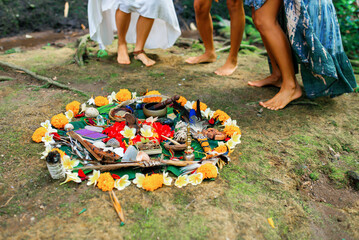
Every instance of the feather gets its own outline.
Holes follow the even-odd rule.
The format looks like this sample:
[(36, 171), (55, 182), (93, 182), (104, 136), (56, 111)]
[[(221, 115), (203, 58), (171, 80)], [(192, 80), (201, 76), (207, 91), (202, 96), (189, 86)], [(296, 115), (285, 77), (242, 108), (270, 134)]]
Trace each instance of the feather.
[(180, 168), (180, 170), (181, 174), (179, 175), (185, 175), (190, 173), (198, 169), (201, 165), (200, 161), (199, 163), (190, 164), (190, 165)]
[(198, 98), (197, 103), (196, 115), (200, 122), (201, 120), (202, 122), (202, 116), (200, 108), (200, 101)]
[(178, 103), (175, 100), (173, 103), (174, 110), (181, 115), (181, 117), (185, 122), (189, 122), (189, 112), (183, 107)]

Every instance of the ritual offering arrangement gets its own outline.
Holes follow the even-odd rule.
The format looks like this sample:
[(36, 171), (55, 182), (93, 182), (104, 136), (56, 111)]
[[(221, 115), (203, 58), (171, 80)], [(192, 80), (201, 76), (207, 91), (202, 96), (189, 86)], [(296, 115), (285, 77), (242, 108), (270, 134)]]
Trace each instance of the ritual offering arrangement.
[(196, 185), (201, 183), (205, 179), (216, 179), (219, 170), (230, 161), (229, 155), (240, 142), (241, 132), (235, 120), (221, 110), (212, 111), (207, 105), (199, 100), (195, 101), (188, 101), (182, 96), (165, 96), (156, 91), (149, 91), (145, 95), (137, 97), (135, 92), (131, 92), (127, 89), (123, 89), (106, 97), (102, 96), (93, 97), (85, 103), (74, 101), (68, 104), (65, 111), (41, 123), (40, 127), (33, 133), (32, 140), (39, 143), (44, 143), (45, 150), (42, 154), (49, 171), (49, 175), (54, 179), (62, 179), (61, 185), (71, 181), (78, 183), (85, 182), (89, 185), (93, 185), (104, 191), (108, 191), (117, 213), (123, 222), (123, 215), (119, 202), (113, 190), (123, 190), (132, 183), (147, 191), (153, 191), (164, 186), (174, 186), (181, 188), (189, 184)]

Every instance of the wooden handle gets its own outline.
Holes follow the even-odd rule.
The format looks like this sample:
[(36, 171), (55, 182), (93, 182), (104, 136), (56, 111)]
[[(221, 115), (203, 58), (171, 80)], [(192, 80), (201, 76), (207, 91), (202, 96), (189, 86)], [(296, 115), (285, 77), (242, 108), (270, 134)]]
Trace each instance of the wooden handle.
[(172, 103), (172, 102), (176, 101), (181, 97), (178, 95), (174, 95), (173, 97), (166, 100), (157, 104), (154, 104), (156, 105), (150, 107), (149, 110), (154, 110), (159, 109), (163, 107)]

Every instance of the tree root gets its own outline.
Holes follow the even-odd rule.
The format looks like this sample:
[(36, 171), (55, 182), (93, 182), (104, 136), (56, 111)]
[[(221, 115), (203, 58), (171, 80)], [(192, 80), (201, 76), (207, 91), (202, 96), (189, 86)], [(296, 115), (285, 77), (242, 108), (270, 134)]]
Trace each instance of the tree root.
[(79, 66), (84, 66), (84, 62), (83, 59), (85, 55), (87, 52), (87, 47), (86, 49), (87, 42), (90, 38), (90, 36), (91, 35), (87, 34), (79, 38), (79, 44), (76, 52), (74, 58), (76, 62)]
[(26, 73), (34, 78), (44, 82), (46, 83), (44, 85), (39, 87), (40, 88), (47, 88), (51, 85), (58, 87), (63, 89), (72, 91), (83, 96), (89, 97), (90, 96), (86, 93), (82, 91), (71, 87), (61, 83), (55, 81), (50, 78), (38, 75), (35, 73), (25, 68), (9, 63), (1, 61), (0, 60), (0, 65), (3, 66), (16, 70), (25, 72)]
[[(257, 47), (253, 45), (251, 45), (241, 44), (240, 49), (246, 49), (251, 51), (254, 52), (259, 51), (257, 52), (262, 52), (262, 50)], [(225, 52), (230, 50), (231, 46), (228, 46), (221, 48), (215, 51), (218, 52)]]
[(6, 76), (0, 76), (0, 82), (5, 81), (10, 81), (14, 80), (14, 78)]

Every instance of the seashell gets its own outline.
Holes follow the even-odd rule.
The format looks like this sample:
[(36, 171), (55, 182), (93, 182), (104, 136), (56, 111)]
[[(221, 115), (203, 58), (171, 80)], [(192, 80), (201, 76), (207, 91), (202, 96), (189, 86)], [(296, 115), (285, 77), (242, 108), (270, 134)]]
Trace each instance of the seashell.
[(108, 147), (118, 148), (120, 145), (119, 141), (114, 138), (111, 138), (106, 144), (107, 148)]
[(150, 161), (150, 158), (148, 154), (142, 151), (139, 151), (136, 157), (136, 161)]
[(74, 126), (71, 124), (69, 123), (65, 125), (64, 128), (65, 131), (70, 131), (74, 129)]
[(99, 115), (99, 111), (95, 108), (92, 107), (88, 108), (85, 110), (85, 116), (88, 117), (93, 118), (98, 116)]

